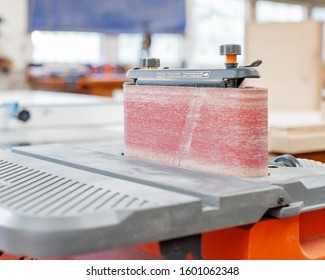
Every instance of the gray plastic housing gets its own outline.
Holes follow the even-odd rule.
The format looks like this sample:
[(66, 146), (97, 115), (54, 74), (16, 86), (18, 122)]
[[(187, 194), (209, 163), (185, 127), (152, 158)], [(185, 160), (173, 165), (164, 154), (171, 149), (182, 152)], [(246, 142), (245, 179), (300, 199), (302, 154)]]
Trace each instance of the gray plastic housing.
[(66, 256), (94, 252), (149, 242), (167, 240), (215, 230), (255, 223), (261, 220), (265, 214), (280, 218), (297, 215), (303, 212), (325, 208), (325, 168), (297, 168), (281, 167), (269, 169), (270, 175), (262, 178), (246, 179), (189, 170), (122, 156), (122, 146), (95, 143), (62, 145), (58, 144), (14, 148), (12, 152), (0, 151), (0, 250), (15, 254), (34, 256)]

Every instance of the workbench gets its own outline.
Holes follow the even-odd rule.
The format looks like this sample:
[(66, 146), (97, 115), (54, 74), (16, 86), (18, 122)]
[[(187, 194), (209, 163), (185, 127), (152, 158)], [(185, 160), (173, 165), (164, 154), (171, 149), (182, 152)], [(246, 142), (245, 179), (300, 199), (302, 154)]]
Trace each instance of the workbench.
[(269, 152), (274, 155), (285, 154), (291, 154), (297, 157), (311, 159), (325, 162), (325, 120), (322, 111), (317, 110), (313, 111), (269, 111)]
[(62, 76), (51, 76), (29, 77), (29, 83), (32, 89), (35, 90), (67, 92), (87, 94), (94, 95), (112, 97), (114, 90), (119, 90), (123, 89), (123, 83), (131, 80), (127, 79), (124, 73), (96, 73), (78, 77), (68, 79)]
[(112, 97), (114, 90), (122, 90), (124, 82), (130, 82), (130, 79), (126, 78), (125, 74), (117, 74), (111, 73), (109, 74), (105, 73), (100, 74), (93, 74), (80, 78), (76, 80), (76, 92), (81, 93), (95, 95)]
[[(124, 120), (123, 101), (115, 99), (93, 96), (89, 96), (69, 93), (40, 91), (16, 90), (5, 90), (0, 92), (0, 146), (5, 147), (19, 145), (61, 142), (74, 142), (115, 139), (117, 137), (123, 137), (123, 124)], [(15, 114), (15, 110), (21, 111), (22, 110), (28, 111), (30, 118), (24, 121), (19, 119)]]

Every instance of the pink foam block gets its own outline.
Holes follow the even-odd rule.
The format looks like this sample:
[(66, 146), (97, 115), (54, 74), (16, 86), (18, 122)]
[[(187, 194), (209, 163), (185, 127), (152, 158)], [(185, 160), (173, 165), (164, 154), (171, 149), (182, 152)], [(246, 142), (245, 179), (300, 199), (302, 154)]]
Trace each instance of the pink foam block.
[(256, 177), (267, 176), (268, 156), (267, 129), (267, 90), (254, 88), (240, 89), (201, 88), (191, 87), (176, 87), (124, 85), (125, 103), (125, 155), (197, 170), (243, 177)]

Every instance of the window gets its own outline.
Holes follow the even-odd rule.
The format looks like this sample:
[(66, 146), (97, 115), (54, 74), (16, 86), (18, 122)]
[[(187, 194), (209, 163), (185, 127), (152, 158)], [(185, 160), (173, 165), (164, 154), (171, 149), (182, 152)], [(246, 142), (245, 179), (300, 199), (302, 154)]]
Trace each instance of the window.
[[(182, 66), (185, 58), (189, 61), (186, 67), (224, 67), (225, 58), (219, 55), (219, 46), (223, 44), (239, 44), (244, 47), (246, 1), (240, 0), (191, 0), (191, 13), (188, 14), (187, 20), (193, 30), (190, 30), (191, 34), (187, 34), (190, 38), (191, 42), (189, 46), (190, 50), (186, 50), (186, 54), (183, 54), (184, 43), (182, 35), (168, 34), (154, 34), (152, 37), (151, 51), (150, 56), (160, 58), (162, 66)], [(139, 65), (141, 54), (141, 50), (143, 35), (139, 34), (122, 34), (118, 36), (118, 60), (120, 63), (127, 64)], [(239, 64), (242, 64), (244, 60), (244, 54), (238, 57)]]
[(256, 6), (256, 18), (257, 22), (298, 22), (304, 20), (305, 9), (303, 6), (290, 4), (278, 3), (267, 1), (257, 1)]
[(118, 35), (118, 62), (122, 64), (130, 64), (135, 66), (139, 66), (141, 56), (141, 52), (142, 40), (143, 35), (139, 34), (122, 34)]
[(325, 8), (313, 8), (312, 11), (312, 17), (314, 20), (318, 20), (323, 22), (323, 54), (323, 60), (325, 63), (325, 25), (324, 27), (325, 19)]
[[(174, 34), (153, 34), (151, 38), (150, 57), (160, 58), (161, 64), (163, 66), (180, 66), (181, 63), (180, 58), (180, 47), (182, 35)], [(130, 64), (135, 66), (139, 66), (142, 56), (141, 52), (142, 50), (143, 34), (119, 34), (118, 37), (118, 59), (119, 63), (124, 64)]]
[(31, 33), (32, 45), (32, 63), (88, 63), (97, 64), (101, 62), (101, 34), (97, 33), (75, 32), (59, 32), (37, 31)]
[[(195, 67), (218, 67), (223, 66), (225, 59), (219, 55), (219, 46), (225, 44), (239, 44), (244, 48), (245, 24), (245, 15), (246, 1), (238, 0), (193, 0), (192, 13), (192, 26), (193, 30), (192, 47), (192, 62)], [(244, 60), (243, 55), (238, 57), (239, 64), (243, 63)]]

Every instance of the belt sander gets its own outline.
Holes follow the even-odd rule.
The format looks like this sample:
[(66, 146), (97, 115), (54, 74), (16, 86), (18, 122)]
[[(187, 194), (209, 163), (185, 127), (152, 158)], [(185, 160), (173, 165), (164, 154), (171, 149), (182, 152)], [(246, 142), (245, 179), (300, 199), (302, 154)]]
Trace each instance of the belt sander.
[(220, 47), (221, 54), (226, 55), (226, 69), (208, 69), (204, 70), (192, 69), (187, 70), (181, 69), (172, 70), (168, 69), (159, 69), (159, 59), (148, 59), (144, 61), (145, 68), (128, 71), (128, 77), (134, 79), (134, 84), (128, 84), (124, 85), (125, 103), (125, 155), (151, 160), (186, 168), (243, 177), (258, 177), (267, 175), (268, 150), (267, 143), (267, 90), (255, 88), (238, 88), (245, 78), (259, 78), (259, 72), (251, 66), (258, 66), (262, 61), (257, 61), (248, 66), (242, 67), (237, 67), (236, 57), (241, 51), (239, 45), (224, 45)]
[(226, 57), (226, 69), (175, 69), (161, 68), (158, 59), (146, 59), (142, 68), (130, 70), (126, 75), (134, 81), (124, 85), (125, 103), (125, 130), (124, 145), (118, 142), (73, 144), (55, 144), (13, 148), (9, 151), (0, 151), (0, 248), (3, 258), (58, 258), (93, 259), (325, 259), (325, 169), (323, 164), (286, 155), (269, 162), (267, 150), (267, 89), (240, 86), (245, 78), (259, 78), (256, 68), (261, 62), (257, 61), (248, 66), (238, 67), (235, 56), (240, 54), (240, 45), (224, 45), (219, 49)]

